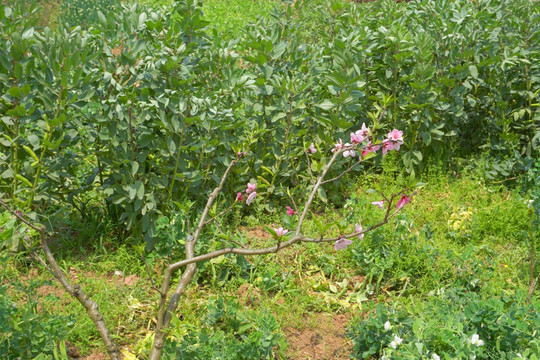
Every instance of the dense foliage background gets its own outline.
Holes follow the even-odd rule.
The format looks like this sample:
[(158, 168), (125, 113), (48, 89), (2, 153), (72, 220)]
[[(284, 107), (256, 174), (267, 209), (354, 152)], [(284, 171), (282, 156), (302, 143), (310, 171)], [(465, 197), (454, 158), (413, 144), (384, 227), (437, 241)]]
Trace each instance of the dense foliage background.
[[(298, 19), (301, 3), (247, 28), (244, 36), (226, 42), (217, 32), (204, 31), (208, 25), (195, 1), (178, 1), (164, 8), (150, 8), (136, 4), (107, 4), (108, 14), (78, 6), (79, 12), (68, 9), (56, 31), (35, 29), (29, 6), (3, 7), (1, 63), (2, 85), (2, 130), (0, 167), (2, 192), (23, 209), (72, 206), (88, 217), (88, 207), (103, 201), (109, 214), (146, 237), (149, 250), (155, 241), (155, 219), (170, 210), (174, 202), (196, 201), (213, 186), (232, 155), (239, 151), (248, 151), (248, 161), (237, 172), (238, 184), (230, 184), (230, 192), (251, 178), (258, 178), (268, 196), (284, 194), (278, 185), (294, 186), (307, 176), (303, 151), (311, 141), (325, 149), (337, 138), (346, 138), (349, 132), (363, 122), (385, 129), (402, 128), (407, 139), (399, 162), (411, 174), (423, 169), (428, 160), (450, 168), (455, 157), (487, 155), (487, 176), (509, 176), (527, 170), (539, 153), (539, 141), (537, 101), (540, 77), (539, 8), (530, 1), (486, 1), (427, 1), (399, 4), (390, 1), (361, 6), (345, 6), (337, 2), (320, 8), (306, 24)], [(96, 22), (81, 22), (81, 10), (87, 20), (94, 14)], [(312, 165), (315, 171), (320, 164), (315, 160)], [(381, 123), (373, 124), (381, 114)]]

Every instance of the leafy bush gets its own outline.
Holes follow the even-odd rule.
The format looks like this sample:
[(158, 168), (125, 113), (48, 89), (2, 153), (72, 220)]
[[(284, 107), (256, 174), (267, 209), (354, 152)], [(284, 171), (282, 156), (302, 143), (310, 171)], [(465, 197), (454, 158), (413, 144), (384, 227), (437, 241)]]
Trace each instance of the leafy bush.
[[(96, 206), (105, 206), (110, 217), (146, 240), (148, 251), (158, 242), (156, 220), (171, 213), (173, 202), (191, 201), (191, 210), (201, 208), (202, 195), (214, 187), (232, 154), (245, 151), (247, 162), (233, 171), (238, 182), (226, 184), (227, 193), (234, 194), (251, 179), (257, 179), (267, 198), (286, 196), (284, 187), (294, 187), (324, 167), (322, 148), (306, 166), (304, 152), (310, 144), (329, 144), (337, 138), (345, 139), (363, 122), (378, 130), (404, 129), (406, 141), (398, 167), (414, 173), (423, 168), (427, 157), (439, 157), (448, 162), (457, 155), (476, 154), (482, 147), (493, 152), (497, 165), (489, 172), (494, 176), (524, 170), (538, 154), (537, 106), (540, 73), (539, 8), (530, 0), (418, 1), (399, 4), (389, 0), (357, 5), (332, 2), (328, 12), (300, 2), (247, 27), (243, 37), (227, 42), (217, 34), (207, 34), (207, 23), (196, 0), (180, 0), (162, 8), (120, 4), (109, 12), (96, 11), (97, 17), (84, 26), (54, 31), (35, 29), (22, 10), (5, 6), (0, 12), (0, 92), (0, 188), (18, 209), (71, 207), (86, 215)], [(306, 37), (300, 13), (311, 10), (323, 27), (316, 37)], [(340, 187), (346, 177), (318, 194), (320, 201), (344, 199)], [(299, 185), (293, 194), (301, 198), (307, 190)], [(266, 201), (259, 210), (276, 211)]]
[(442, 288), (424, 301), (400, 305), (378, 305), (374, 315), (354, 320), (348, 332), (354, 343), (353, 357), (357, 359), (368, 359), (373, 357), (393, 359), (475, 359), (513, 359), (524, 358), (537, 360), (540, 356), (540, 343), (537, 332), (540, 325), (540, 301), (535, 298), (531, 304), (526, 301), (526, 294), (502, 295), (498, 298), (484, 300), (476, 293), (453, 288), (449, 289)]
[(285, 346), (285, 339), (279, 325), (273, 315), (267, 310), (260, 311), (246, 310), (235, 300), (218, 297), (210, 300), (206, 306), (201, 326), (196, 328), (186, 328), (181, 325), (173, 330), (172, 334), (177, 340), (167, 343), (165, 352), (169, 355), (163, 355), (176, 359), (199, 359), (203, 360), (212, 359), (230, 360), (271, 359)]
[(93, 0), (89, 1), (85, 0), (63, 0), (61, 10), (58, 16), (57, 22), (65, 27), (84, 26), (97, 22), (99, 12), (105, 13), (115, 9), (119, 2), (118, 0)]
[(31, 282), (27, 286), (17, 282), (12, 283), (24, 296), (24, 301), (16, 303), (8, 293), (8, 285), (0, 285), (0, 329), (0, 352), (5, 359), (31, 359), (39, 355), (46, 356), (57, 356), (57, 346), (60, 341), (65, 339), (70, 328), (73, 324), (71, 320), (64, 316), (52, 315), (38, 311), (36, 289), (44, 284), (43, 282)]

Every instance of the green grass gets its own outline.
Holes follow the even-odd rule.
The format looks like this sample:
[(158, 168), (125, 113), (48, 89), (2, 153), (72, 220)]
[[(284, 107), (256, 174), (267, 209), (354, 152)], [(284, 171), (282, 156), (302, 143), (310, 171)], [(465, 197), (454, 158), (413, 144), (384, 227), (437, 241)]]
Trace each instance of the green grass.
[[(443, 286), (471, 286), (486, 297), (495, 296), (502, 292), (510, 295), (519, 290), (526, 290), (528, 285), (527, 241), (523, 234), (528, 225), (527, 209), (517, 191), (510, 191), (500, 186), (491, 186), (465, 174), (460, 178), (449, 178), (439, 175), (427, 179), (427, 184), (397, 219), (376, 232), (368, 234), (362, 241), (357, 239), (347, 251), (334, 251), (331, 244), (306, 244), (287, 249), (280, 253), (251, 258), (247, 262), (235, 257), (227, 257), (223, 260), (201, 264), (195, 283), (191, 286), (180, 306), (175, 329), (200, 325), (200, 315), (210, 298), (216, 294), (229, 298), (238, 298), (244, 308), (271, 309), (282, 328), (302, 328), (308, 326), (303, 315), (315, 312), (361, 314), (382, 301), (414, 301)], [(100, 226), (100, 233), (81, 233), (77, 229), (92, 228), (92, 224), (75, 224), (70, 237), (61, 241), (63, 247), (57, 247), (63, 269), (77, 279), (88, 293), (99, 303), (104, 316), (120, 344), (132, 345), (145, 339), (151, 330), (158, 295), (151, 288), (145, 265), (129, 241), (116, 237), (114, 227)], [(40, 302), (43, 311), (73, 316), (76, 320), (67, 339), (85, 353), (101, 347), (97, 334), (81, 306), (63, 293), (59, 301), (44, 297)], [(362, 222), (365, 227), (375, 222), (383, 214), (369, 202), (377, 200), (377, 196), (365, 193), (373, 182), (382, 181), (383, 176), (360, 182), (350, 191), (351, 197), (341, 209), (329, 209), (321, 215), (324, 222), (345, 219)], [(8, 265), (6, 278), (20, 278), (31, 272), (36, 280), (53, 280), (50, 275), (38, 266), (11, 259)], [(453, 213), (470, 209), (472, 214), (457, 232), (448, 221)], [(256, 245), (272, 242), (263, 233), (247, 229), (248, 235), (257, 234)], [(123, 278), (113, 276), (115, 270), (123, 271), (124, 277), (133, 275), (137, 281), (134, 285), (125, 284)], [(149, 265), (155, 270), (154, 280), (158, 282), (162, 268), (159, 258)], [(376, 262), (366, 263), (365, 258), (371, 253), (378, 253)], [(315, 229), (313, 222), (307, 222), (308, 232)], [(267, 223), (267, 219), (260, 217), (258, 222)]]
[(215, 29), (222, 39), (227, 40), (238, 38), (242, 36), (243, 29), (249, 22), (256, 22), (261, 18), (268, 17), (274, 8), (283, 9), (283, 2), (279, 0), (258, 0), (254, 1), (232, 0), (205, 0), (202, 7), (204, 18), (210, 21), (210, 27)]

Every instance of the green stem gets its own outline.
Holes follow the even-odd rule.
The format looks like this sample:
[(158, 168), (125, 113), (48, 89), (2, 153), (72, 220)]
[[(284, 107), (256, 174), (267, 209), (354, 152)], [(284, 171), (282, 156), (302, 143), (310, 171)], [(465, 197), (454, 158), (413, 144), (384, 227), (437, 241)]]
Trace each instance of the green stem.
[(287, 127), (285, 136), (285, 140), (282, 152), (282, 154), (279, 158), (276, 164), (275, 170), (272, 179), (270, 186), (271, 185), (272, 187), (278, 174), (279, 172), (283, 156), (287, 149), (289, 140), (290, 131), (292, 124), (292, 114), (293, 110), (292, 106), (293, 98), (292, 92), (290, 95), (289, 102), (289, 111), (287, 117)]
[(535, 248), (535, 243), (533, 227), (534, 225), (534, 213), (531, 217), (531, 222), (529, 230), (530, 246), (529, 262), (530, 270), (529, 292), (528, 297), (528, 302), (531, 301), (534, 290), (536, 283), (534, 276), (534, 270), (536, 261)]
[(183, 142), (185, 132), (184, 130), (185, 126), (185, 122), (184, 121), (182, 128), (182, 132), (179, 143), (175, 162), (175, 166), (172, 178), (166, 203), (166, 207), (168, 203), (169, 205), (171, 198), (172, 200), (172, 195), (177, 172), (179, 165), (181, 151), (181, 147)]
[(37, 186), (41, 171), (42, 167), (42, 162), (44, 155), (47, 150), (47, 148), (46, 144), (49, 140), (50, 132), (47, 132), (44, 137), (44, 142), (38, 163), (36, 173), (32, 187), (31, 194), (27, 204), (29, 207), (31, 206), (35, 196), (35, 191)]

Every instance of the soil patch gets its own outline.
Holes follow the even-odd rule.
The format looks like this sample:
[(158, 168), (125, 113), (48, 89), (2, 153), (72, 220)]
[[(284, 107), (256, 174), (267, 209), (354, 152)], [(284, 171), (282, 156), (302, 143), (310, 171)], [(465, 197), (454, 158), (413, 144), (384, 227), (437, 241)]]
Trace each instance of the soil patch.
[(91, 354), (81, 359), (82, 360), (108, 360), (108, 358), (105, 354), (101, 353), (93, 353), (95, 354)]
[(346, 336), (346, 326), (348, 319), (346, 315), (334, 315), (318, 313), (313, 316), (305, 317), (308, 328), (302, 329), (288, 328), (284, 330), (290, 345), (289, 351), (290, 355), (287, 359), (294, 360), (349, 360), (352, 349), (352, 344)]

